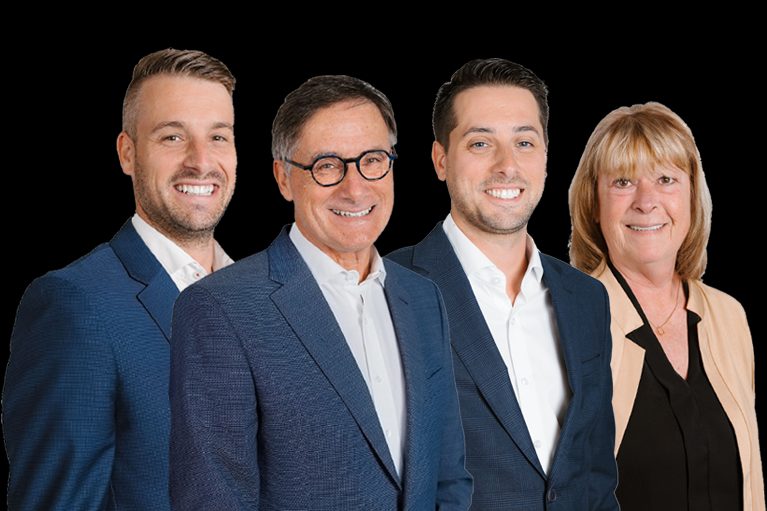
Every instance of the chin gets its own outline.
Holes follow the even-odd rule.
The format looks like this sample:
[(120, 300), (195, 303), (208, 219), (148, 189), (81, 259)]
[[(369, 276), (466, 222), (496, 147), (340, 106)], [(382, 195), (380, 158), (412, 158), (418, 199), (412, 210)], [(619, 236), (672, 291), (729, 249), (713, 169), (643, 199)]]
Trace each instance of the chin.
[(222, 216), (207, 215), (203, 217), (197, 217), (195, 216), (187, 217), (178, 223), (185, 226), (189, 231), (200, 232), (212, 231), (218, 224)]
[(352, 239), (346, 239), (341, 243), (338, 244), (340, 251), (344, 252), (353, 253), (364, 251), (370, 249), (376, 241), (377, 237), (363, 236), (365, 237), (355, 237)]

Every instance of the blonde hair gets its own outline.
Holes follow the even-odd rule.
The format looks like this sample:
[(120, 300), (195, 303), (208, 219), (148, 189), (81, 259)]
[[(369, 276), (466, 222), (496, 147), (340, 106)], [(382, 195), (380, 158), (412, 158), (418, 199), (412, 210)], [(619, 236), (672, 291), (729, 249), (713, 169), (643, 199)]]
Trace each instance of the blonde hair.
[(617, 108), (601, 120), (588, 140), (569, 190), (569, 206), (572, 232), (569, 247), (571, 264), (587, 273), (593, 272), (608, 255), (608, 249), (600, 227), (596, 220), (599, 214), (597, 182), (600, 175), (634, 178), (640, 170), (662, 164), (669, 164), (686, 172), (689, 176), (691, 189), (691, 225), (677, 255), (675, 269), (682, 279), (700, 279), (705, 270), (707, 262), (706, 248), (710, 234), (712, 206), (710, 194), (703, 171), (699, 153), (691, 131), (681, 118), (667, 107), (656, 102)]

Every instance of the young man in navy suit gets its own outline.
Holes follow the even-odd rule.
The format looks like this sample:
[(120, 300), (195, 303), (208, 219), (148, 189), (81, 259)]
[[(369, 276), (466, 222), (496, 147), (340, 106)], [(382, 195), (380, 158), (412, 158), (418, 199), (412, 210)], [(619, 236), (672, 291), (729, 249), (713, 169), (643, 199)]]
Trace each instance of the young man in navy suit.
[(166, 49), (145, 56), (137, 64), (123, 104), (123, 127), (116, 144), (123, 172), (132, 178), (137, 212), (111, 240), (65, 268), (48, 273), (31, 284), (21, 300), (11, 340), (11, 351), (3, 392), (3, 427), (10, 468), (8, 507), (14, 510), (52, 510), (169, 509), (168, 480), (168, 444), (170, 425), (168, 396), (170, 327), (173, 303), (181, 290), (208, 273), (232, 262), (214, 239), (214, 231), (234, 192), (236, 164), (232, 94), (235, 80), (224, 63), (200, 51)]
[(502, 59), (468, 61), (439, 90), (433, 113), (434, 134), (432, 158), (439, 180), (446, 181), (451, 199), (451, 213), (419, 244), (395, 252), (388, 257), (428, 277), (440, 287), (448, 313), (456, 379), (465, 434), (467, 467), (474, 478), (473, 510), (605, 510), (618, 508), (614, 493), (617, 477), (613, 452), (614, 427), (611, 406), (610, 341), (608, 298), (601, 284), (564, 263), (539, 252), (527, 231), (527, 223), (542, 195), (546, 175), (548, 106), (546, 85), (525, 67)]
[(366, 82), (347, 76), (321, 76), (310, 79), (288, 95), (273, 121), (273, 171), (283, 198), (294, 203), (295, 222), (283, 230), (270, 247), (190, 287), (178, 298), (173, 319), (171, 386), (171, 500), (173, 509), (427, 510), (466, 510), (471, 502), (471, 479), (464, 467), (464, 448), (445, 313), (435, 284), (391, 262), (384, 262), (373, 245), (389, 220), (393, 204), (393, 167), (396, 127), (389, 99)]

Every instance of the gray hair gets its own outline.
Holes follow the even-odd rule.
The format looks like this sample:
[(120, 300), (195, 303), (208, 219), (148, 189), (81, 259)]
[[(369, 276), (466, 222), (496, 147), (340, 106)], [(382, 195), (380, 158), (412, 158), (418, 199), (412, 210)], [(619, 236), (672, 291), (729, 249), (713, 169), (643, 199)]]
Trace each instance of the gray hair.
[(391, 103), (385, 95), (368, 83), (360, 79), (344, 75), (323, 75), (312, 77), (288, 94), (278, 110), (272, 125), (272, 155), (275, 160), (290, 158), (304, 125), (317, 111), (341, 102), (358, 100), (362, 102), (369, 101), (378, 108), (388, 128), (392, 146), (397, 142), (397, 128)]

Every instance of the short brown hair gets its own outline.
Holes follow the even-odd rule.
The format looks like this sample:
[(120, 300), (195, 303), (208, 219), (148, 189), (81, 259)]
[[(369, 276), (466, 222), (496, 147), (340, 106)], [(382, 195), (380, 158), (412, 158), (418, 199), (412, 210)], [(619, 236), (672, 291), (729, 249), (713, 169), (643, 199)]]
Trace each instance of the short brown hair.
[(201, 51), (193, 50), (178, 50), (169, 48), (151, 53), (141, 58), (134, 68), (131, 81), (127, 89), (123, 103), (122, 124), (122, 129), (135, 139), (136, 100), (142, 84), (147, 78), (157, 75), (177, 75), (198, 78), (219, 83), (224, 86), (231, 96), (235, 86), (235, 78), (225, 64), (219, 60)]
[(686, 172), (690, 178), (691, 192), (691, 222), (689, 231), (678, 252), (675, 269), (682, 279), (700, 279), (706, 269), (707, 257), (706, 248), (710, 234), (712, 205), (710, 194), (703, 171), (699, 153), (691, 131), (681, 118), (667, 107), (656, 102), (617, 108), (601, 120), (589, 138), (569, 190), (569, 207), (571, 220), (570, 263), (588, 274), (593, 272), (608, 255), (608, 249), (600, 227), (596, 220), (599, 213), (597, 182), (600, 175), (617, 176), (633, 178), (640, 169), (662, 164), (670, 164)]
[(548, 121), (549, 117), (548, 90), (544, 82), (536, 75), (526, 67), (508, 60), (499, 58), (471, 60), (459, 68), (439, 89), (433, 109), (432, 122), (435, 139), (447, 150), (450, 132), (456, 127), (457, 123), (454, 107), (455, 98), (459, 93), (471, 88), (481, 86), (511, 86), (526, 89), (534, 96), (539, 109), (539, 118), (543, 131), (544, 142), (548, 148)]

